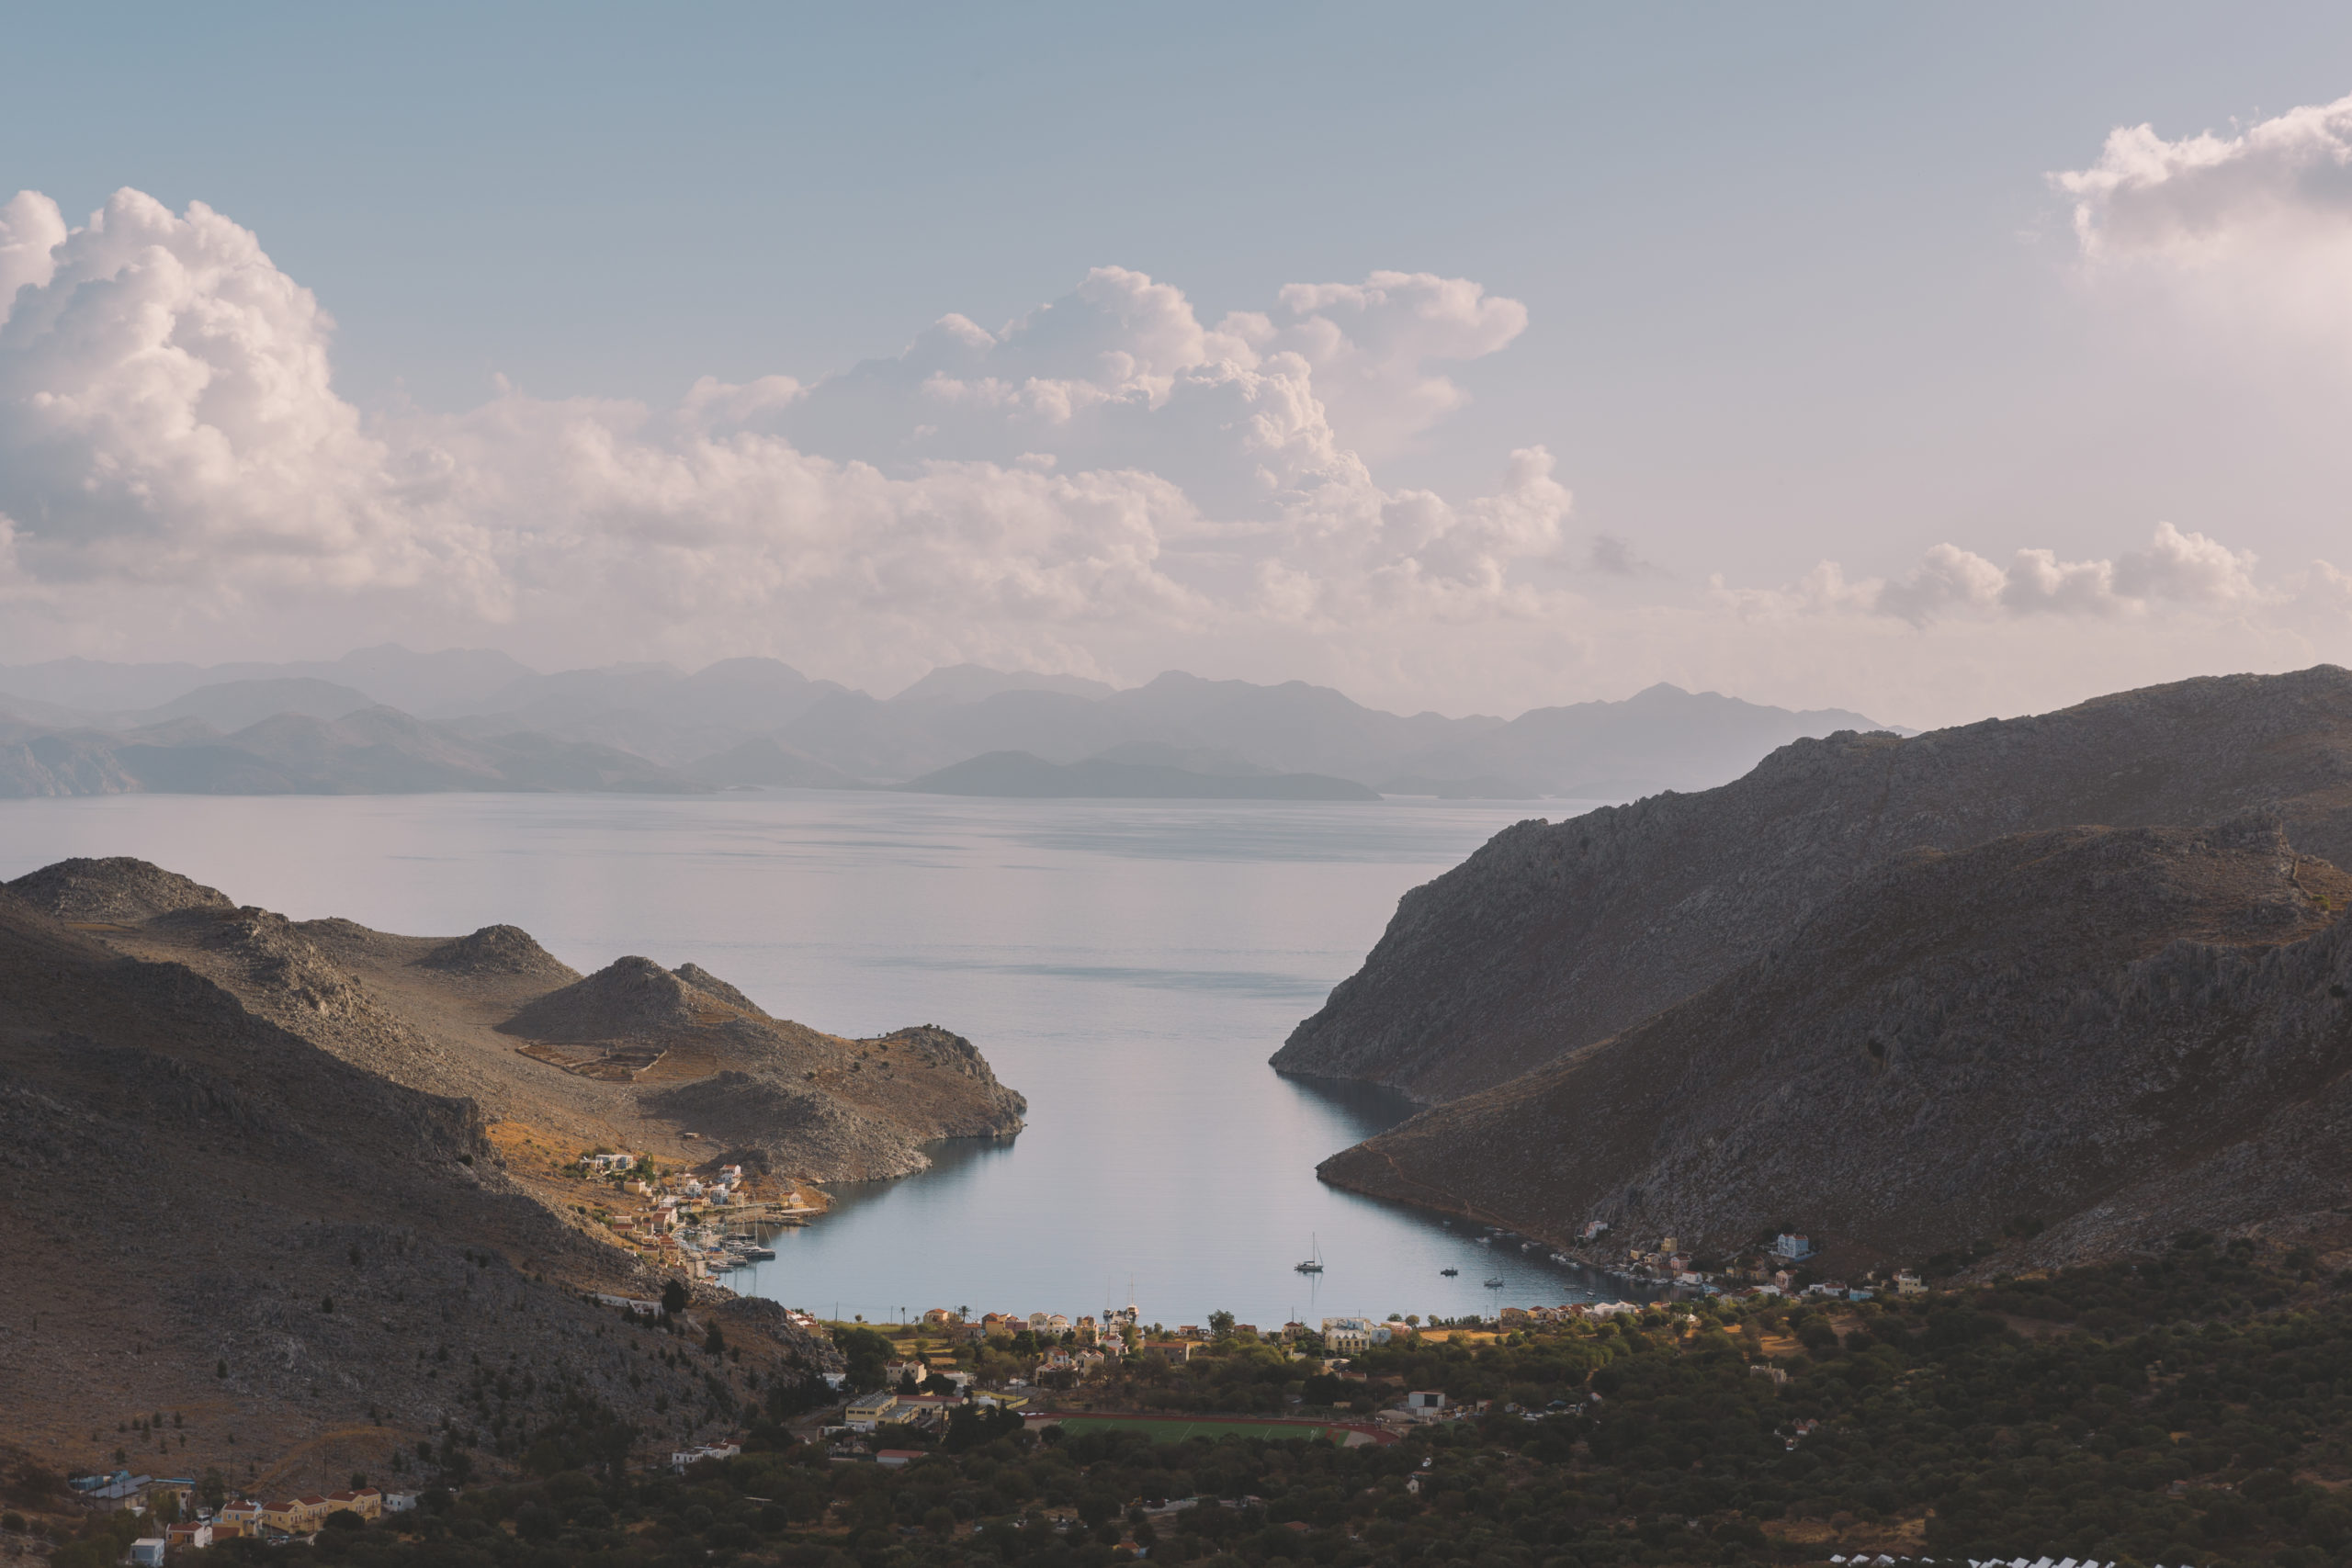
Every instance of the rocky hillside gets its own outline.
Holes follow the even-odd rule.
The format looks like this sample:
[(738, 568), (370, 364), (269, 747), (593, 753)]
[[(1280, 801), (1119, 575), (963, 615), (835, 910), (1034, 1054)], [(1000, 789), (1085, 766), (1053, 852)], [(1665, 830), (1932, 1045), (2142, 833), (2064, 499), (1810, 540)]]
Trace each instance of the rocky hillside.
[(644, 957), (624, 957), (584, 979), (514, 926), (494, 926), (454, 940), (395, 936), (337, 919), (293, 922), (136, 860), (61, 862), (6, 885), (11, 895), (128, 955), (184, 966), (222, 988), (254, 1014), (362, 1070), (407, 1088), (469, 1102), (511, 1138), (553, 1152), (604, 1145), (650, 1152), (667, 1163), (697, 1166), (728, 1154), (788, 1181), (864, 1180), (906, 1175), (929, 1166), (922, 1145), (947, 1137), (1010, 1135), (1021, 1129), (1026, 1100), (1001, 1084), (969, 1042), (928, 1025), (870, 1040), (849, 1040), (768, 1016), (735, 987), (691, 963), (670, 971)]
[(696, 1287), (694, 1318), (723, 1325), (730, 1353), (704, 1356), (594, 1301), (594, 1292), (657, 1296), (663, 1282), (537, 1195), (505, 1156), (496, 1120), (528, 1108), (519, 1089), (494, 1105), (433, 1088), (470, 1049), (331, 954), (359, 928), (311, 934), (150, 865), (119, 861), (67, 863), (22, 878), (0, 897), (0, 1225), (6, 1225), (11, 1324), (0, 1339), (0, 1442), (51, 1467), (125, 1461), (153, 1473), (195, 1475), (215, 1466), (239, 1485), (306, 1489), (342, 1484), (355, 1469), (385, 1484), (452, 1462), (495, 1469), (560, 1436), (592, 1404), (633, 1424), (648, 1448), (740, 1425), (741, 1406), (837, 1362), (773, 1307)]
[(1367, 961), (1272, 1058), (1287, 1073), (1376, 1080), (1433, 1102), (1487, 1089), (1629, 1028), (1768, 953), (1825, 902), (1909, 849), (1957, 850), (2015, 833), (2087, 823), (2123, 826), (2212, 823), (2256, 807), (2275, 810), (2300, 851), (2352, 865), (2352, 671), (2324, 665), (2293, 674), (2202, 679), (2112, 695), (2051, 715), (1985, 723), (1908, 738), (1848, 733), (1787, 744), (1738, 781), (1697, 795), (1664, 795), (1555, 823), (1527, 821), (1498, 835), (1460, 867), (1408, 894)]
[(2003, 1266), (2104, 1256), (2189, 1229), (2325, 1230), (2352, 1199), (2352, 874), (2296, 850), (2277, 817), (2255, 814), (2205, 829), (2068, 829), (2005, 836), (1965, 850), (1904, 852), (1852, 880), (1713, 984), (1619, 1034), (1494, 1089), (1441, 1106), (1325, 1163), (1321, 1175), (1348, 1189), (1478, 1216), (1560, 1244), (1595, 1216), (1640, 1239), (1668, 1234), (1702, 1254), (1730, 1251), (1781, 1224), (1827, 1234), (1832, 1265), (1910, 1261), (2048, 1227)]

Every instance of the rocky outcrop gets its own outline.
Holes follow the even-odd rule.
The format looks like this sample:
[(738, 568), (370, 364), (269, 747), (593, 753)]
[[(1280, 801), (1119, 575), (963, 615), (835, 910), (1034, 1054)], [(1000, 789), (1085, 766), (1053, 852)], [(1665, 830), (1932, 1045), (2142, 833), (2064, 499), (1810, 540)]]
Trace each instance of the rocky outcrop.
[(1905, 850), (1962, 848), (2013, 833), (2085, 823), (2123, 826), (2211, 823), (2256, 807), (2276, 810), (2297, 848), (2352, 864), (2352, 671), (2322, 665), (2291, 675), (2217, 677), (2120, 694), (2047, 716), (1984, 723), (1909, 738), (1849, 733), (1786, 745), (1738, 781), (1698, 795), (1665, 795), (1555, 823), (1526, 821), (1499, 834), (1462, 865), (1408, 894), (1366, 962), (1272, 1059), (1283, 1072), (1377, 1081), (1434, 1102), (1488, 1089), (1638, 1023), (1765, 953), (1826, 901)]
[(537, 1059), (599, 1080), (636, 1085), (641, 1111), (753, 1156), (762, 1168), (828, 1180), (868, 1180), (910, 1174), (931, 1164), (922, 1145), (948, 1138), (1008, 1136), (1022, 1129), (1026, 1100), (999, 1083), (975, 1046), (949, 1032), (926, 1025), (870, 1040), (845, 1040), (770, 1017), (740, 990), (691, 963), (671, 971), (634, 955), (528, 1003), (498, 1026), (500, 1032), (533, 1041)]
[(33, 908), (68, 922), (135, 924), (155, 917), (192, 908), (227, 910), (234, 907), (222, 893), (141, 861), (123, 856), (103, 859), (74, 858), (52, 863), (6, 884), (8, 892)]
[(1698, 1253), (1728, 1251), (1783, 1224), (1830, 1237), (1833, 1263), (1918, 1259), (2038, 1230), (2008, 1265), (2109, 1256), (2188, 1228), (2289, 1227), (2352, 1201), (2352, 874), (2296, 850), (2277, 816), (2256, 813), (2205, 829), (2070, 829), (2008, 836), (1958, 852), (1915, 850), (1883, 862), (1714, 983), (1636, 1025), (1505, 1084), (1439, 1107), (1325, 1163), (1322, 1177), (1354, 1190), (1474, 1215), (1560, 1243), (1595, 1217), (1640, 1240), (1668, 1234)]
[(745, 993), (691, 962), (677, 967), (673, 973), (679, 980), (699, 991), (717, 998), (747, 1015), (761, 1018), (769, 1017)]
[(578, 973), (550, 954), (526, 932), (513, 925), (494, 924), (441, 943), (415, 961), (419, 965), (461, 976), (518, 976), (543, 978), (557, 984), (579, 979)]
[(632, 1040), (720, 1022), (739, 1010), (648, 958), (631, 955), (617, 959), (600, 971), (528, 1003), (500, 1027), (502, 1032), (530, 1039), (555, 1042), (588, 1042)]

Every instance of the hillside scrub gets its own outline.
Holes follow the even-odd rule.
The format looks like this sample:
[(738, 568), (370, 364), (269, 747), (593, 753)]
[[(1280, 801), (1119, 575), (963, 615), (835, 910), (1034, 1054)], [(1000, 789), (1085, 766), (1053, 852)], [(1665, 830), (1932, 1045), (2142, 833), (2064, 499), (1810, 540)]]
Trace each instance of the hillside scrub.
[[(2311, 1256), (2189, 1235), (2158, 1257), (1881, 1303), (1672, 1303), (1606, 1324), (1545, 1326), (1476, 1347), (1408, 1337), (1354, 1359), (1363, 1384), (1233, 1338), (1187, 1365), (1145, 1358), (1083, 1397), (1096, 1408), (1273, 1388), (1304, 1399), (1442, 1387), (1454, 1402), (1492, 1401), (1483, 1415), (1418, 1427), (1385, 1448), (1234, 1437), (1161, 1443), (1136, 1430), (965, 1432), (901, 1470), (846, 1462), (770, 1425), (756, 1426), (740, 1460), (699, 1462), (684, 1478), (567, 1468), (531, 1481), (428, 1495), (421, 1514), (283, 1550), (240, 1542), (215, 1548), (205, 1562), (646, 1565), (683, 1562), (808, 1564), (1110, 1563), (1145, 1546), (1155, 1562), (1340, 1565), (1418, 1559), (1533, 1565), (1804, 1562), (1863, 1550), (1955, 1558), (2069, 1555), (2145, 1563), (2318, 1567), (2352, 1547), (2352, 1513), (2338, 1494), (2352, 1478), (2352, 1279), (2324, 1274)], [(584, 1431), (572, 1452), (611, 1451)]]

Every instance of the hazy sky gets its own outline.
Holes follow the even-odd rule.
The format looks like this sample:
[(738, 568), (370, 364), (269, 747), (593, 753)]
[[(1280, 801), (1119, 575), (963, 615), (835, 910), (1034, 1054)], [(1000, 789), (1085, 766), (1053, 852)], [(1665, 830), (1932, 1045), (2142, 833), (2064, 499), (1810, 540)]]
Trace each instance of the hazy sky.
[(501, 647), (542, 665), (762, 652), (878, 690), (963, 658), (1139, 681), (1159, 670), (1328, 682), (1383, 705), (1500, 712), (1675, 682), (1922, 725), (2047, 706), (2127, 683), (2352, 656), (2352, 10), (2115, 6), (1266, 7), (13, 7), (0, 133), (0, 658), (313, 656), (371, 641)]

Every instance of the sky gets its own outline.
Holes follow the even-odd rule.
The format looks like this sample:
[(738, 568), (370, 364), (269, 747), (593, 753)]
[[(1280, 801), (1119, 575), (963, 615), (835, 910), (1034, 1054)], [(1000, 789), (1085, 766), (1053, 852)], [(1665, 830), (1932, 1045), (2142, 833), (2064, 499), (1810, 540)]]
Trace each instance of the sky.
[(1503, 713), (1674, 683), (1921, 727), (2056, 706), (2107, 690), (2203, 673), (2352, 660), (2352, 11), (2320, 6), (603, 6), (13, 7), (1, 123), (0, 278), (0, 658), (319, 658), (370, 642), (501, 648), (541, 667), (764, 654), (876, 691), (963, 660), (1137, 682), (1160, 671), (1329, 683), (1383, 707)]

